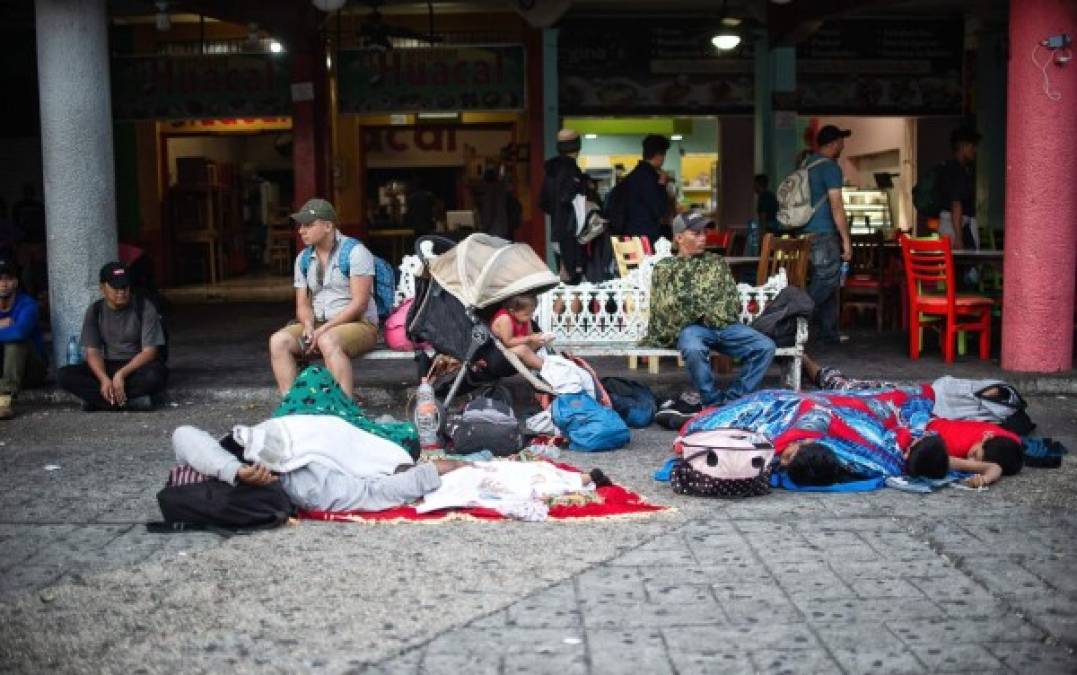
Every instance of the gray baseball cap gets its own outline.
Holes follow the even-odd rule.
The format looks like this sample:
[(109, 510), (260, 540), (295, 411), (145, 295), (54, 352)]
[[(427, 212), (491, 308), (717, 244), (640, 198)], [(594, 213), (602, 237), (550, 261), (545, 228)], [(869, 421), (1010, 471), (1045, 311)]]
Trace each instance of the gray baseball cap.
[(672, 222), (671, 227), (672, 234), (676, 235), (690, 229), (695, 232), (701, 232), (709, 225), (714, 224), (713, 220), (696, 211), (691, 211), (677, 215)]

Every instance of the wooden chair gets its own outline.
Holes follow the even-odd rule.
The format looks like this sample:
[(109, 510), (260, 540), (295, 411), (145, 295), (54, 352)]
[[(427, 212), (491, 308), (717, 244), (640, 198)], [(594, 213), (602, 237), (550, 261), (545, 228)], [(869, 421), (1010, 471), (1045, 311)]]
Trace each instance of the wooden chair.
[(992, 300), (981, 296), (957, 294), (951, 243), (947, 237), (935, 240), (915, 240), (905, 237), (900, 240), (908, 290), (910, 316), (910, 358), (917, 359), (921, 350), (922, 328), (929, 327), (940, 331), (944, 359), (948, 363), (954, 362), (955, 342), (960, 331), (974, 331), (980, 334), (980, 360), (988, 360), (990, 355)]
[(871, 309), (875, 314), (877, 331), (881, 332), (883, 327), (884, 285), (883, 254), (883, 237), (880, 231), (869, 234), (851, 235), (852, 256), (849, 273), (841, 290), (841, 304), (843, 317), (846, 309), (855, 309), (858, 313), (864, 309)]
[(617, 265), (619, 276), (623, 278), (628, 276), (630, 269), (638, 266), (647, 254), (642, 237), (621, 237), (612, 236), (611, 241), (613, 256)]
[(806, 289), (807, 281), (808, 264), (810, 259), (810, 237), (777, 238), (772, 234), (766, 234), (763, 239), (757, 272), (756, 285), (762, 285), (780, 269), (785, 269), (789, 285)]

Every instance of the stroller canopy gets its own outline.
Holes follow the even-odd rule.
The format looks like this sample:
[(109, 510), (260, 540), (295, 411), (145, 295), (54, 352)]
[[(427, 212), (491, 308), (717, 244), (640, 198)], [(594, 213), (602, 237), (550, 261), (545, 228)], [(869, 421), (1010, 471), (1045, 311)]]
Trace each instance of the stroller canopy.
[(536, 295), (560, 284), (560, 279), (552, 273), (528, 244), (511, 242), (484, 234), (472, 234), (448, 251), (429, 261), (429, 270), (436, 282), (467, 306), (481, 309), (501, 302), (515, 295), (531, 293)]

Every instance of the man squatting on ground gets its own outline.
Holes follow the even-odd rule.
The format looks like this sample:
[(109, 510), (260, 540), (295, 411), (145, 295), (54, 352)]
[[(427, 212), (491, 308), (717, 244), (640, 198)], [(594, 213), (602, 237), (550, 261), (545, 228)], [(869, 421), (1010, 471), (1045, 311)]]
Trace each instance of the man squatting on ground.
[(2, 366), (0, 373), (0, 420), (14, 418), (13, 399), (22, 389), (36, 387), (43, 383), (47, 367), (46, 352), (38, 320), (39, 309), (36, 301), (28, 294), (19, 290), (19, 269), (10, 253), (0, 251), (0, 362)]
[(290, 217), (298, 223), (300, 236), (307, 247), (314, 247), (307, 269), (303, 269), (303, 251), (297, 256), (294, 267), (294, 286), (296, 290), (296, 317), (292, 323), (272, 335), (269, 344), (272, 370), (280, 393), (284, 395), (297, 377), (297, 361), (301, 358), (320, 355), (334, 379), (348, 397), (353, 393), (352, 359), (373, 350), (378, 338), (378, 315), (372, 292), (375, 273), (374, 257), (363, 244), (353, 240), (346, 267), (341, 265), (344, 237), (337, 228), (338, 217), (332, 204), (323, 199), (311, 199)]
[(149, 410), (153, 408), (152, 397), (164, 391), (169, 372), (160, 358), (159, 349), (165, 345), (165, 336), (157, 309), (151, 301), (133, 295), (127, 269), (117, 261), (103, 265), (99, 273), (100, 288), (103, 298), (91, 304), (85, 313), (80, 341), (85, 350), (85, 362), (60, 368), (57, 376), (61, 387), (83, 400), (83, 411), (108, 410)]

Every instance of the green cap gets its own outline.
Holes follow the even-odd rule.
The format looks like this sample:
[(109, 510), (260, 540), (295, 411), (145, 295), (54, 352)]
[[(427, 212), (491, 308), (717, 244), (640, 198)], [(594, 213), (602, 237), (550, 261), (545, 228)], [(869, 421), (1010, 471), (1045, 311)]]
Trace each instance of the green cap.
[(337, 223), (337, 215), (333, 206), (329, 201), (318, 198), (309, 199), (296, 213), (291, 214), (291, 218), (300, 223), (306, 225), (318, 220), (324, 220)]

